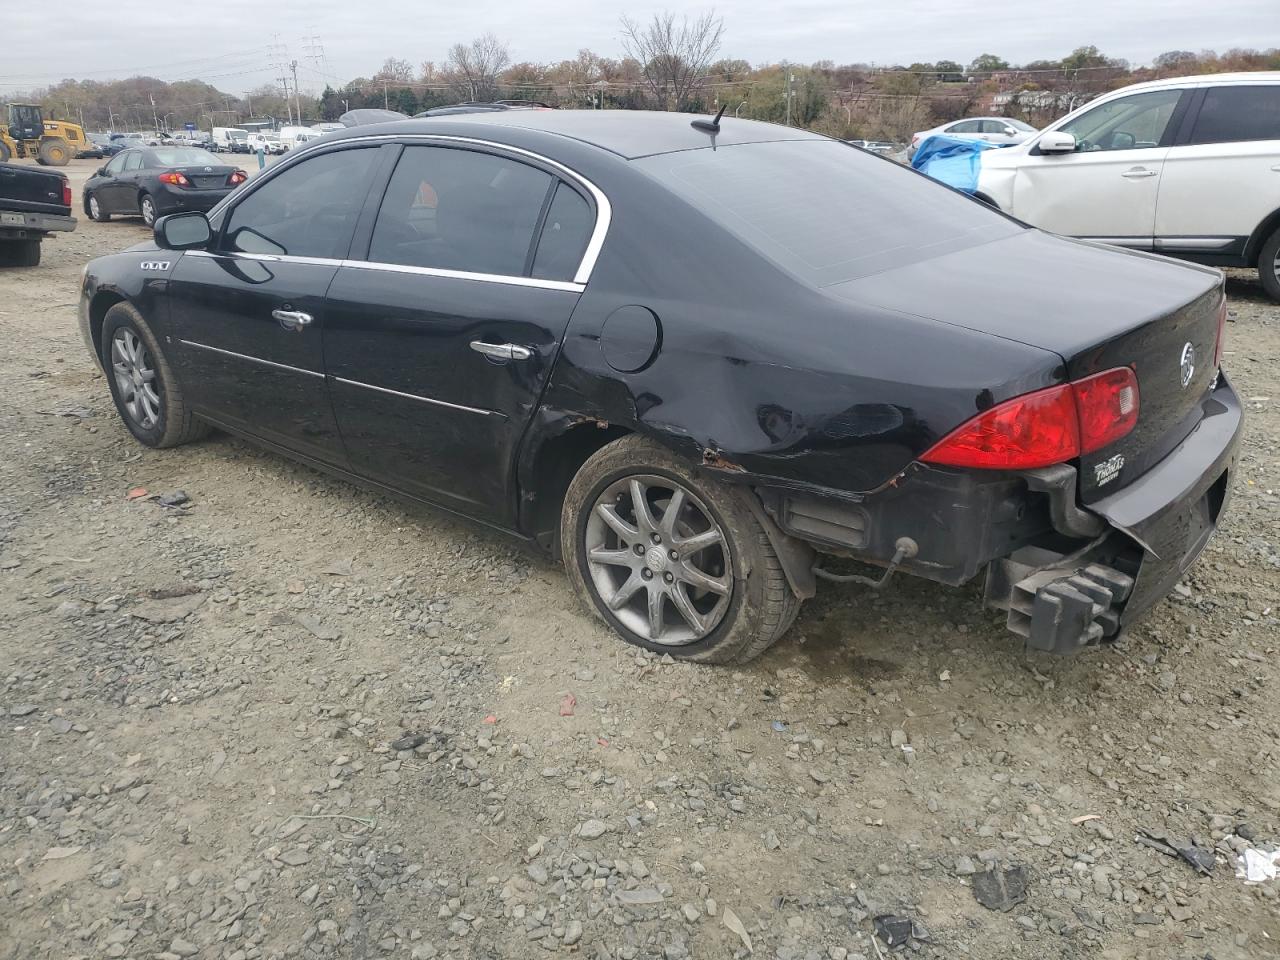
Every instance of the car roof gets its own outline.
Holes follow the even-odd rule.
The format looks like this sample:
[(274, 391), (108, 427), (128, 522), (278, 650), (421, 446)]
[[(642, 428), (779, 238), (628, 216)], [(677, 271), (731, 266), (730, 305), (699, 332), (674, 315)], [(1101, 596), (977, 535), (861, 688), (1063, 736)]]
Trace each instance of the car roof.
[(1280, 71), (1257, 71), (1247, 72), (1226, 73), (1173, 77), (1166, 78), (1129, 85), (1109, 93), (1130, 92), (1140, 90), (1228, 84), (1235, 85), (1255, 83), (1280, 83)]
[[(504, 130), (512, 128), (544, 132), (590, 144), (628, 159), (712, 146), (713, 137), (690, 126), (694, 119), (710, 120), (707, 115), (650, 111), (612, 110), (527, 110), (514, 109), (392, 121), (349, 128), (332, 138), (403, 135), (431, 133), (447, 124), (452, 135), (463, 131), (484, 139), (501, 140)], [(781, 125), (724, 117), (713, 143), (716, 147), (781, 140), (823, 140), (821, 135)]]

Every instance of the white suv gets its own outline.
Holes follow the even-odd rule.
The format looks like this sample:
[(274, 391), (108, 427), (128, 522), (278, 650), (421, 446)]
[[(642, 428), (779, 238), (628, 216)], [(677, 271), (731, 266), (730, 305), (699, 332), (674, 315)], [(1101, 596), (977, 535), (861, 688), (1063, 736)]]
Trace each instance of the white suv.
[(1017, 146), (982, 153), (975, 195), (1020, 219), (1049, 231), (1174, 256), (1216, 266), (1257, 267), (1264, 289), (1280, 300), (1280, 71), (1175, 78), (1134, 85), (1099, 97)]

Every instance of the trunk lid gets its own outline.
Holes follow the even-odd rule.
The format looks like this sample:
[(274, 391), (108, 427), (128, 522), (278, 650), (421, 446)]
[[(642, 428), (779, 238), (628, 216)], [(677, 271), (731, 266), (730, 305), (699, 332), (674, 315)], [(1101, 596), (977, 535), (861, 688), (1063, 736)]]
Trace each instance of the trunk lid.
[(178, 166), (171, 169), (183, 174), (190, 181), (193, 189), (224, 189), (230, 186), (229, 178), (238, 168), (233, 166), (223, 165), (211, 166), (201, 165)]
[(6, 163), (0, 165), (0, 210), (16, 211), (65, 216), (70, 216), (70, 207), (63, 203), (63, 186), (66, 181), (65, 176), (35, 167)]
[[(1080, 458), (1079, 496), (1086, 503), (1116, 491), (1146, 472), (1187, 436), (1199, 422), (1201, 403), (1217, 374), (1214, 362), (1223, 281), (1219, 272), (1153, 256), (1028, 231), (1018, 235), (827, 288), (841, 297), (873, 303), (1050, 350), (1064, 359), (1063, 379), (1074, 381), (1114, 367), (1132, 366), (1139, 384), (1139, 418), (1133, 430), (1117, 442)], [(1184, 351), (1191, 371), (1183, 384)]]

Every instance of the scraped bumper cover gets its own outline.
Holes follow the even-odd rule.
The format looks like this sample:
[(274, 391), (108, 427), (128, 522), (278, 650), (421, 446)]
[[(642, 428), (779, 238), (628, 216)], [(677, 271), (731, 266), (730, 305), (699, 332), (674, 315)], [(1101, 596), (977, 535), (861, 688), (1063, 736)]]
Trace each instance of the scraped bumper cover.
[(1009, 611), (1009, 628), (1026, 639), (1030, 647), (1065, 654), (1110, 635), (1139, 618), (1168, 593), (1205, 548), (1229, 499), (1231, 481), (1237, 461), (1243, 418), (1238, 399), (1224, 373), (1204, 401), (1202, 419), (1194, 431), (1160, 463), (1116, 493), (1090, 505), (1089, 510), (1105, 519), (1113, 530), (1082, 551), (1065, 555), (1038, 547), (1026, 547), (990, 564), (986, 592), (989, 605)]

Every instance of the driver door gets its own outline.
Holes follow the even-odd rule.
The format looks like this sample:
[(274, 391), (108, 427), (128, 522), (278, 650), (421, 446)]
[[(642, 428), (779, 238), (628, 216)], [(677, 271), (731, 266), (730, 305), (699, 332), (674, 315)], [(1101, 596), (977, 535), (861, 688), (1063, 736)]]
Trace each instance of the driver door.
[(1012, 214), (1042, 229), (1059, 234), (1097, 239), (1123, 246), (1150, 250), (1153, 245), (1156, 204), (1165, 158), (1169, 151), (1174, 117), (1186, 91), (1168, 90), (1142, 93), (1110, 100), (1050, 129), (1076, 137), (1076, 152), (1065, 154), (1041, 153), (1034, 144), (1017, 169)]
[(224, 213), (209, 250), (186, 252), (175, 266), (170, 282), (171, 325), (185, 392), (196, 409), (214, 421), (323, 462), (343, 466), (347, 462), (328, 396), (324, 370), (325, 296), (350, 243), (378, 163), (379, 145), (336, 148), (289, 166), (262, 182)]

